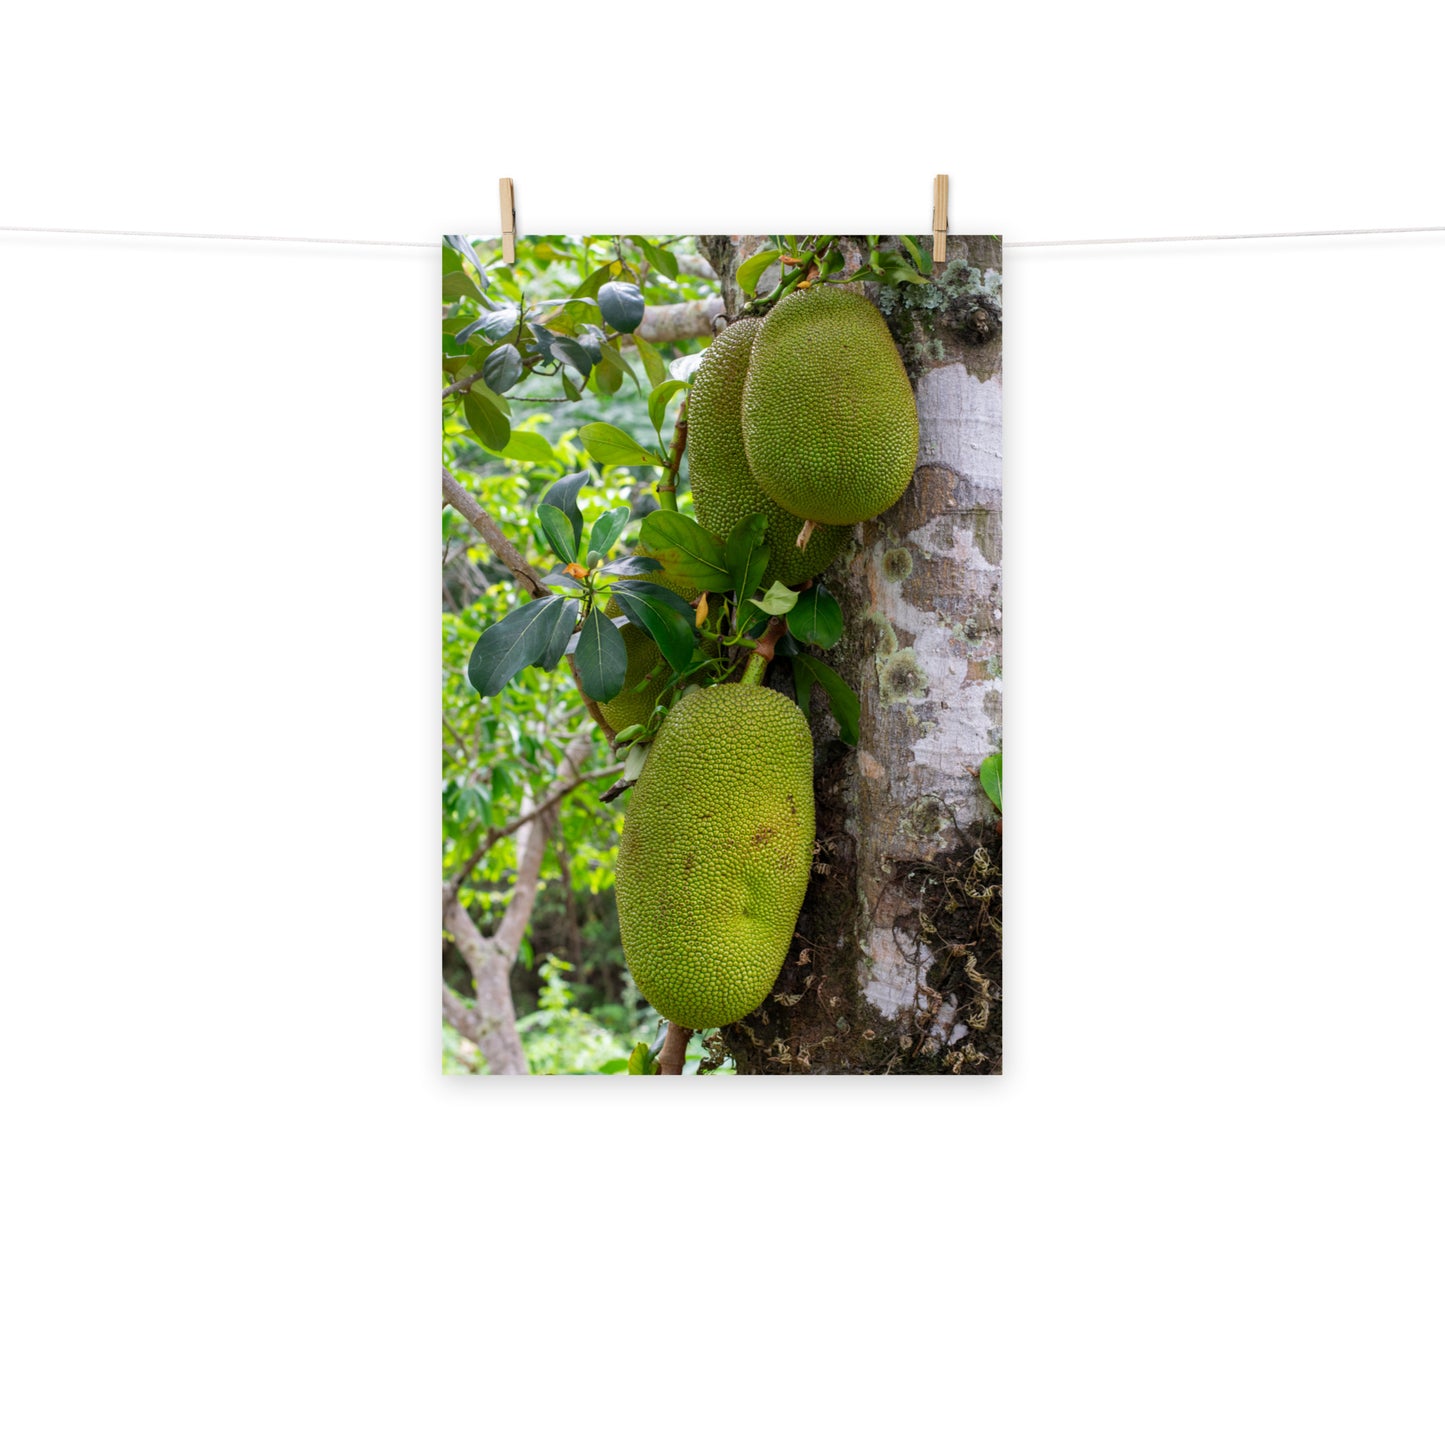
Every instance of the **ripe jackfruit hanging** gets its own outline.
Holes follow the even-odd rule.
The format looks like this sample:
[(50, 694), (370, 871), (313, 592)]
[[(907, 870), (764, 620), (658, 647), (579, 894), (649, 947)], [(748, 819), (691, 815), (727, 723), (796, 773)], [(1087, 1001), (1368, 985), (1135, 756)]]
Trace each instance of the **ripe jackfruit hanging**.
[(811, 521), (845, 526), (876, 516), (899, 499), (911, 478), (917, 455), (918, 423), (911, 385), (883, 317), (865, 297), (828, 286), (787, 296), (766, 315), (753, 347), (743, 392), (742, 425), (748, 464), (758, 485), (788, 512)]
[(761, 686), (722, 683), (689, 695), (669, 710), (629, 802), (617, 863), (616, 894), (624, 955), (640, 991), (663, 1016), (684, 1028), (701, 1029), (736, 1022), (767, 998), (785, 959), (808, 884), (814, 837), (812, 742), (806, 719), (790, 700)]
[(694, 377), (688, 403), (688, 452), (692, 494), (699, 523), (724, 542), (735, 525), (748, 515), (759, 512), (766, 517), (770, 559), (760, 584), (764, 590), (776, 580), (792, 587), (824, 571), (848, 538), (846, 528), (816, 526), (805, 549), (794, 545), (803, 519), (783, 508), (758, 485), (749, 468), (742, 430), (743, 391), (754, 343), (763, 323), (755, 318), (743, 318), (727, 328), (710, 344)]

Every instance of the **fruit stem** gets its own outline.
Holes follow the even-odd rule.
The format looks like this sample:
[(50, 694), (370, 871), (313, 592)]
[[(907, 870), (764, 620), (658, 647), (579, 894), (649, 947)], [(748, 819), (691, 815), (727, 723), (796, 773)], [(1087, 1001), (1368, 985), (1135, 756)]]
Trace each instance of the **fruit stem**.
[(685, 1059), (687, 1045), (693, 1031), (669, 1021), (664, 1044), (658, 1056), (659, 1075), (681, 1075)]
[(774, 616), (759, 639), (739, 681), (739, 685), (760, 685), (768, 665), (773, 657), (776, 644), (786, 626), (783, 616)]
[(659, 509), (677, 512), (676, 493), (677, 478), (685, 446), (687, 429), (686, 415), (687, 401), (685, 397), (678, 412), (668, 464), (663, 478), (656, 487)]

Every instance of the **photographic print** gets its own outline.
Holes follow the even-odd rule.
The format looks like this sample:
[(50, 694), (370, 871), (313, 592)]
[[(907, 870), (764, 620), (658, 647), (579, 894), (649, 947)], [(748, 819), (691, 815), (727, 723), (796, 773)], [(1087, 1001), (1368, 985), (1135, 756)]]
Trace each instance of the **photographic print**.
[(1002, 1072), (1002, 290), (1000, 237), (952, 237), (938, 260), (929, 235), (520, 235), (510, 262), (495, 238), (446, 237), (442, 281), (443, 455), (442, 996), (444, 1072), (487, 1075), (996, 1074)]

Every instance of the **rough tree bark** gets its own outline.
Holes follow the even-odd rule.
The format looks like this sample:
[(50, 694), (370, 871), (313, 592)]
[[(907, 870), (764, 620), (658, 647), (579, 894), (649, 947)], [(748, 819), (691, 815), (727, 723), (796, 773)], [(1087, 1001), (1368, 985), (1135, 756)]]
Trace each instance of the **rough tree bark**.
[[(894, 509), (854, 529), (854, 542), (824, 578), (844, 608), (846, 639), (827, 656), (862, 700), (859, 747), (844, 747), (815, 689), (811, 720), (815, 737), (818, 840), (814, 874), (792, 949), (772, 995), (757, 1012), (717, 1035), (713, 1054), (731, 1053), (740, 1073), (993, 1073), (1001, 1071), (1001, 823), (977, 779), (978, 764), (1001, 745), (1001, 251), (997, 238), (954, 237), (931, 286), (866, 291), (884, 310), (915, 387), (920, 423), (919, 459), (911, 487)], [(743, 302), (734, 280), (739, 262), (768, 244), (763, 236), (704, 237), (704, 249), (722, 281), (726, 315), (735, 319)], [(789, 692), (788, 669), (774, 663), (769, 684)]]

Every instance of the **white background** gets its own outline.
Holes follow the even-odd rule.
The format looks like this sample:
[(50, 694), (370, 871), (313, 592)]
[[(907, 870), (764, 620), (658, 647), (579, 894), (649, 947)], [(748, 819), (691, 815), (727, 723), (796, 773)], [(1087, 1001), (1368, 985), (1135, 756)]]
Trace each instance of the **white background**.
[[(4, 986), (6, 1435), (17, 1441), (797, 1440), (1419, 1441), (1440, 1439), (1439, 1025), (1444, 997), (1439, 916), (1443, 237), (1007, 253), (1008, 1074), (1000, 1081), (442, 1081), (437, 1067), (436, 253), (0, 235), (0, 575), (5, 615)], [(7, 20), (0, 102), (6, 144), (0, 223), (416, 239), (496, 229), (496, 176), (517, 178), (520, 229), (926, 231), (933, 173), (952, 175), (952, 228), (1030, 238), (1445, 223), (1439, 168), (1438, 44), (1417, 4), (803, 8), (798, 11), (294, 4), (28, 7)]]

